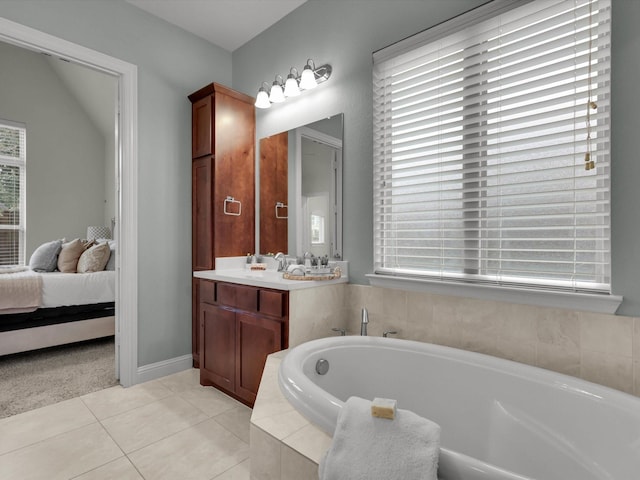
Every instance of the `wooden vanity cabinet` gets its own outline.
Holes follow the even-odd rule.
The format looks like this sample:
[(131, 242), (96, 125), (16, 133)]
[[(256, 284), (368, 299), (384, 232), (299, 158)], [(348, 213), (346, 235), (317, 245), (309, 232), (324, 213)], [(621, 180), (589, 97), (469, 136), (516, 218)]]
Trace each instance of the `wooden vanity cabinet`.
[(200, 306), (200, 383), (218, 388), (249, 406), (253, 407), (267, 355), (288, 347), (288, 292), (200, 279)]
[[(215, 257), (242, 256), (255, 250), (255, 110), (253, 98), (213, 82), (188, 96), (192, 106), (192, 270), (198, 271), (215, 269)], [(195, 367), (199, 366), (200, 357), (198, 335), (199, 304), (198, 299), (199, 280), (195, 279), (193, 283), (192, 320), (192, 349)]]

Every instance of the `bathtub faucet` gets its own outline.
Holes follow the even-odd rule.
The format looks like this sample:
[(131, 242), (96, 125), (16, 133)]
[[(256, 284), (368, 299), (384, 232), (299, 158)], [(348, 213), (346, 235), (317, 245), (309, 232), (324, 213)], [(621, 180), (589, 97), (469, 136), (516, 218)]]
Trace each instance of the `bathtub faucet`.
[(367, 336), (367, 326), (369, 322), (368, 317), (368, 312), (366, 308), (362, 309), (361, 330), (361, 336)]

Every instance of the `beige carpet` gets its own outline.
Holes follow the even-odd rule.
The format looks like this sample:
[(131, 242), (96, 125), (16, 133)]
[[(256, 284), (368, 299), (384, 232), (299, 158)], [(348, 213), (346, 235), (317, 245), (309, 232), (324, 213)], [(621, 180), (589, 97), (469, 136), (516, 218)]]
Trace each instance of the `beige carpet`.
[(0, 418), (6, 417), (117, 385), (115, 374), (114, 342), (113, 337), (46, 349), (0, 357)]

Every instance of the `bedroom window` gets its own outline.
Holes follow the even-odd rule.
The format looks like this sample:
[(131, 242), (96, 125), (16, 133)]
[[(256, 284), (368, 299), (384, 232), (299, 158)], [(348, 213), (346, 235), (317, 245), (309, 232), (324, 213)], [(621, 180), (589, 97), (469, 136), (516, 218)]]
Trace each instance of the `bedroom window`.
[(374, 254), (375, 274), (417, 279), (562, 291), (610, 294), (610, 0), (538, 0), (531, 2), (495, 2), (374, 53)]
[(6, 121), (0, 119), (0, 266), (25, 265), (25, 198), (26, 130), (24, 125)]

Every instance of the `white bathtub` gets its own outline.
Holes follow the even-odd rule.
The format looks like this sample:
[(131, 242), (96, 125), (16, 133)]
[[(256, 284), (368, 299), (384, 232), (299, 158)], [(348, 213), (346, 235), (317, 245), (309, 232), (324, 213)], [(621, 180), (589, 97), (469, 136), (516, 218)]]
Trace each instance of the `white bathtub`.
[[(316, 340), (294, 347), (282, 361), (279, 373), (279, 384), (286, 397), (307, 418), (332, 435), (342, 403), (352, 395), (370, 399), (380, 397), (397, 399), (399, 408), (411, 410), (438, 423), (442, 427), (439, 478), (445, 480), (640, 480), (640, 398), (575, 378), (537, 368), (484, 355), (431, 344), (388, 338), (348, 336)], [(329, 361), (329, 371), (324, 375), (316, 374), (316, 363), (320, 358)]]

